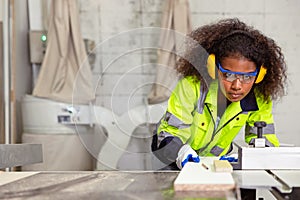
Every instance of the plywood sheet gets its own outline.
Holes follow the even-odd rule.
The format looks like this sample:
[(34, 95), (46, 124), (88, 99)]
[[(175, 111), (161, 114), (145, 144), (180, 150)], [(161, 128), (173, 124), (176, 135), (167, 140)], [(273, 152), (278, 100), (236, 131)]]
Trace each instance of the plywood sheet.
[(227, 172), (221, 173), (214, 172), (204, 167), (203, 167), (202, 163), (198, 163), (188, 162), (181, 171), (178, 176), (174, 182), (174, 190), (177, 191), (222, 191), (231, 190), (235, 188), (235, 183), (231, 173)]

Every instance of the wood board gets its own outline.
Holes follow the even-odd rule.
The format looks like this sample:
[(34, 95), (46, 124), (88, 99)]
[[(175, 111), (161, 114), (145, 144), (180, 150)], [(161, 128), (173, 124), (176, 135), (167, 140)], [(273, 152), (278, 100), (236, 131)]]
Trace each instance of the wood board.
[(214, 172), (204, 167), (203, 167), (202, 163), (198, 163), (188, 162), (183, 168), (174, 182), (174, 190), (177, 191), (224, 191), (231, 190), (235, 188), (235, 183), (231, 173), (227, 172), (220, 173), (216, 172)]
[(233, 168), (231, 164), (230, 165), (229, 161), (225, 160), (214, 160), (214, 164), (215, 172), (231, 172), (229, 173), (233, 172)]

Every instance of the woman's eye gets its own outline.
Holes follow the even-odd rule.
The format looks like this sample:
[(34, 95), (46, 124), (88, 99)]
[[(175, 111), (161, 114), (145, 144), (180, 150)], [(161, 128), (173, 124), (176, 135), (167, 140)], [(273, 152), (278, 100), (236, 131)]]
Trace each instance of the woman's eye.
[(224, 73), (225, 77), (228, 78), (234, 76), (234, 74), (233, 73), (229, 73), (228, 72)]
[(251, 78), (251, 76), (247, 75), (243, 75), (243, 79), (246, 80), (252, 79)]

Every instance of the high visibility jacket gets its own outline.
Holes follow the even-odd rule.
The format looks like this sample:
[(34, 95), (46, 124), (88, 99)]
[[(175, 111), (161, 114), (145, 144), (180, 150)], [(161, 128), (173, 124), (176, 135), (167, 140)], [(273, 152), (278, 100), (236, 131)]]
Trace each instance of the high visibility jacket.
[(247, 96), (240, 101), (230, 103), (218, 121), (217, 118), (217, 108), (218, 80), (213, 81), (210, 85), (207, 92), (198, 80), (192, 77), (185, 77), (178, 82), (169, 99), (167, 111), (159, 122), (157, 130), (158, 138), (158, 144), (167, 137), (171, 136), (180, 138), (183, 144), (188, 143), (201, 156), (218, 156), (225, 155), (228, 151), (234, 138), (245, 125), (245, 141), (248, 143), (253, 142), (253, 139), (257, 137), (257, 128), (253, 126), (256, 121), (265, 121), (267, 126), (263, 128), (263, 137), (266, 137), (266, 146), (279, 146), (279, 142), (275, 134), (274, 121), (272, 111), (272, 101), (264, 101), (262, 96), (258, 95), (255, 91), (251, 90)]

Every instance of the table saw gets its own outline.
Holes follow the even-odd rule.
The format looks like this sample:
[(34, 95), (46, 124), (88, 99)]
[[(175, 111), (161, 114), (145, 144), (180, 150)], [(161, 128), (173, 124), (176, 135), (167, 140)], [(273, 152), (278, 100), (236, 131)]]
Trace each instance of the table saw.
[[(243, 144), (235, 143), (238, 148), (239, 162), (233, 163), (234, 169), (232, 173), (236, 186), (235, 190), (225, 191), (212, 191), (208, 192), (198, 191), (180, 192), (174, 191), (174, 182), (181, 171), (85, 171), (41, 172), (0, 172), (0, 199), (108, 199), (141, 199), (145, 200), (150, 199), (185, 199), (189, 198), (228, 199), (291, 199), (300, 199), (300, 166), (299, 158), (300, 154), (299, 147), (270, 149), (265, 147), (265, 150), (253, 148)], [(26, 145), (19, 146), (9, 146), (9, 148), (20, 148), (26, 153), (37, 153), (36, 157), (29, 158), (18, 160), (19, 156), (6, 159), (9, 152), (3, 151), (0, 158), (5, 158), (2, 167), (11, 167), (17, 165), (36, 162), (41, 162), (42, 158), (41, 153), (41, 146), (37, 145)], [(202, 157), (201, 162), (210, 167), (213, 160), (219, 158), (215, 157)], [(276, 159), (273, 161), (280, 162), (272, 165), (271, 158)], [(8, 146), (2, 146), (4, 150), (8, 150)], [(258, 154), (260, 155), (257, 160), (253, 157)], [(252, 162), (246, 162), (249, 158)], [(269, 158), (266, 153), (269, 152)]]
[(219, 191), (209, 192), (194, 191), (190, 192), (174, 192), (173, 184), (180, 171), (95, 171), (53, 172), (0, 172), (0, 199), (65, 199), (120, 199), (124, 200), (129, 199), (154, 199), (158, 200), (163, 199), (175, 199), (200, 198), (217, 199), (244, 199), (245, 195), (249, 199), (257, 199), (261, 198), (270, 200), (275, 199), (300, 199), (300, 170), (271, 170), (271, 173), (261, 170), (234, 170), (232, 175), (237, 184), (236, 190), (217, 192)]

